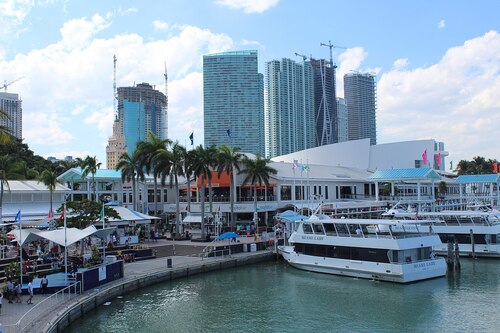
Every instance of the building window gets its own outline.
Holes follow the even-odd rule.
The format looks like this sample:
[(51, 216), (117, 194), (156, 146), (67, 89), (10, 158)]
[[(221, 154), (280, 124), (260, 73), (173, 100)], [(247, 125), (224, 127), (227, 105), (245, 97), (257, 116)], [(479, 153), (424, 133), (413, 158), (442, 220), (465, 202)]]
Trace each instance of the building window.
[(281, 186), (280, 187), (280, 196), (281, 200), (291, 200), (291, 186), (287, 185), (283, 185)]

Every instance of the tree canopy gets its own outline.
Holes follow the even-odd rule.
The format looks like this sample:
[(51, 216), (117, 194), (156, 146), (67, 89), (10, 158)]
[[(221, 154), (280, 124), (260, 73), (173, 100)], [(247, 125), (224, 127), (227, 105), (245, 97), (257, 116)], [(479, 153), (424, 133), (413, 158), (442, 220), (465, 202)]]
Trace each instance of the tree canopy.
[[(67, 227), (85, 228), (92, 224), (99, 223), (100, 215), (103, 205), (95, 201), (87, 200), (80, 201), (70, 201), (66, 202), (66, 219)], [(105, 219), (110, 218), (114, 218), (119, 219), (120, 215), (113, 208), (108, 206), (104, 206), (104, 215)], [(64, 210), (63, 205), (56, 210), (60, 213)], [(63, 221), (59, 221), (59, 225), (63, 225)]]
[(457, 174), (460, 175), (486, 174), (494, 173), (494, 163), (499, 163), (495, 158), (494, 160), (490, 159), (487, 160), (483, 157), (477, 156), (472, 159), (472, 161), (462, 160), (458, 163), (456, 170)]

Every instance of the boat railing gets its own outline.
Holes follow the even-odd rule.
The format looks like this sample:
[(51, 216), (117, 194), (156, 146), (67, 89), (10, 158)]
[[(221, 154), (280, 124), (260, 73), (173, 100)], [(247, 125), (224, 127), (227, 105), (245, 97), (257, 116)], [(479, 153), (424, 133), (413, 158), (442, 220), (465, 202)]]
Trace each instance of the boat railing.
[[(326, 236), (345, 237), (358, 238), (373, 238), (396, 239), (401, 239), (408, 238), (421, 237), (425, 235), (429, 233), (383, 233), (378, 233), (364, 232), (360, 234), (352, 233), (337, 233), (327, 232)], [(325, 234), (314, 234), (317, 235), (325, 235)]]

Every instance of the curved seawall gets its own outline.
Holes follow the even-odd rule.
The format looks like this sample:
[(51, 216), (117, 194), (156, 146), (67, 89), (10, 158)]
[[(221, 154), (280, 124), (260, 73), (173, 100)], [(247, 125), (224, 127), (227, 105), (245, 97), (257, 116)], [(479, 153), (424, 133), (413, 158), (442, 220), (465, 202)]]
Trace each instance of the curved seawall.
[[(51, 333), (60, 332), (81, 316), (106, 302), (111, 300), (121, 295), (162, 282), (183, 278), (198, 274), (226, 269), (271, 260), (275, 258), (275, 254), (270, 251), (258, 251), (260, 252), (243, 253), (235, 254), (230, 257), (220, 258), (207, 258), (179, 257), (174, 257), (172, 268), (167, 268), (167, 258), (164, 258), (141, 262), (140, 267), (136, 267), (134, 271), (128, 268), (130, 264), (125, 265), (125, 278), (102, 286), (69, 301), (57, 310), (51, 318), (46, 318), (48, 322), (44, 320), (43, 332)], [(33, 322), (32, 328), (36, 327), (41, 328)]]

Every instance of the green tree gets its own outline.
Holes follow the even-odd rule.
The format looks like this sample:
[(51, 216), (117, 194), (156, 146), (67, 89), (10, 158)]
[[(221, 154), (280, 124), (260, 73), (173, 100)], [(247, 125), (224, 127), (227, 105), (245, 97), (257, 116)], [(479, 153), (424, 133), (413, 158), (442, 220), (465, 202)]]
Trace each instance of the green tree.
[(447, 183), (444, 181), (440, 181), (438, 187), (439, 198), (443, 200), (445, 198), (447, 191)]
[[(100, 219), (100, 215), (102, 208), (102, 204), (95, 201), (89, 200), (84, 200), (80, 201), (66, 201), (66, 217), (67, 227), (73, 227), (81, 229), (87, 227), (92, 224), (98, 223)], [(105, 205), (104, 212), (105, 218), (112, 218), (119, 219), (120, 215), (111, 207)], [(64, 210), (64, 204), (56, 210), (60, 213)], [(58, 223), (62, 224), (63, 220)]]
[(127, 181), (132, 183), (132, 192), (133, 209), (137, 211), (137, 200), (136, 181), (144, 181), (145, 179), (144, 173), (141, 167), (139, 158), (139, 154), (137, 150), (135, 150), (131, 157), (128, 153), (123, 153), (120, 157), (115, 169), (118, 171), (121, 171), (121, 176), (122, 182)]
[(32, 177), (32, 175), (28, 175), (26, 172), (31, 169), (38, 171), (40, 174), (44, 170), (51, 169), (52, 163), (44, 158), (40, 156), (34, 154), (34, 152), (29, 149), (28, 145), (24, 144), (21, 139), (16, 138), (12, 137), (9, 143), (5, 144), (0, 144), (0, 156), (4, 155), (8, 155), (14, 160), (19, 162), (23, 162), (25, 166), (25, 171), (23, 171), (23, 176), (27, 179), (36, 179), (36, 177)]
[(223, 144), (219, 147), (219, 151), (217, 169), (219, 178), (224, 171), (229, 175), (230, 179), (230, 217), (229, 226), (234, 230), (235, 226), (234, 205), (235, 199), (234, 176), (235, 172), (239, 172), (240, 170), (239, 164), (240, 164), (242, 160), (244, 155), (240, 151), (240, 147), (229, 147)]
[(155, 156), (157, 156), (161, 151), (166, 150), (168, 145), (171, 144), (171, 140), (162, 140), (160, 139), (150, 131), (147, 132), (147, 141), (142, 141), (137, 144), (138, 156), (139, 161), (142, 168), (149, 174), (153, 171), (154, 191), (154, 198), (155, 216), (158, 212), (157, 187), (157, 180), (160, 174), (160, 171), (155, 160)]
[(0, 157), (0, 224), (2, 221), (2, 213), (4, 191), (6, 190), (10, 191), (9, 180), (24, 179), (24, 163), (21, 161), (17, 161), (8, 155), (4, 155)]
[(53, 192), (56, 188), (56, 187), (59, 182), (57, 178), (58, 174), (51, 170), (46, 170), (41, 173), (39, 180), (44, 184), (44, 185), (48, 187), (50, 194), (50, 212), (53, 212)]
[(92, 176), (92, 182), (91, 180), (92, 188), (93, 198), (90, 199), (93, 200), (97, 201), (96, 188), (95, 179), (95, 175), (100, 167), (102, 163), (98, 162), (96, 156), (90, 157), (92, 156), (87, 156), (81, 163), (82, 171), (83, 169), (82, 177), (87, 177), (90, 173)]
[(493, 163), (499, 163), (495, 160), (490, 159), (486, 160), (484, 157), (476, 156), (470, 161), (465, 160), (461, 160), (457, 165), (456, 171), (458, 175), (467, 175), (482, 174), (486, 174), (493, 173)]
[(257, 211), (257, 185), (260, 186), (265, 185), (266, 187), (269, 186), (269, 180), (271, 176), (277, 174), (277, 170), (268, 165), (270, 163), (270, 159), (262, 158), (261, 156), (257, 155), (255, 159), (252, 159), (246, 156), (243, 159), (243, 163), (244, 169), (240, 170), (239, 174), (245, 174), (246, 176), (242, 184), (249, 183), (254, 186), (254, 215), (256, 219), (255, 221), (256, 227), (258, 226)]
[[(12, 138), (12, 135), (10, 129), (5, 126), (1, 125), (0, 126), (0, 144), (6, 144), (10, 142)], [(9, 120), (9, 118), (7, 114), (2, 110), (0, 108), (0, 120)]]
[(201, 224), (201, 237), (205, 238), (206, 234), (205, 225), (205, 181), (210, 178), (211, 180), (211, 171), (210, 167), (213, 160), (210, 150), (205, 149), (201, 144), (194, 149), (194, 158), (192, 162), (192, 168), (193, 174), (200, 178), (201, 184)]
[(186, 154), (186, 149), (176, 141), (172, 147), (172, 151), (164, 150), (158, 154), (156, 159), (160, 169), (161, 180), (161, 184), (164, 185), (167, 177), (169, 178), (169, 187), (173, 186), (176, 197), (176, 234), (179, 235), (180, 219), (180, 207), (179, 184), (178, 178), (184, 175), (184, 169)]

